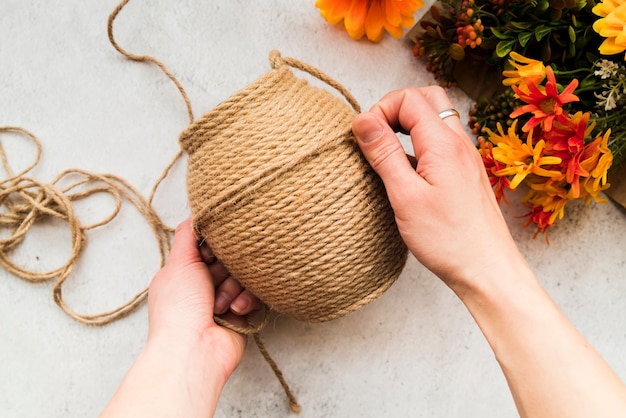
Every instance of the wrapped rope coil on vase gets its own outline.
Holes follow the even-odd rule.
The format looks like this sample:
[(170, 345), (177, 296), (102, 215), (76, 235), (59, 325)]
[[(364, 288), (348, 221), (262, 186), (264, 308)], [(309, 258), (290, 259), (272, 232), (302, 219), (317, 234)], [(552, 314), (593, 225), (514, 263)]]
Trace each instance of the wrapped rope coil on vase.
[[(351, 122), (359, 110), (357, 103), (343, 87), (313, 67), (273, 51), (269, 56), (273, 69), (195, 121), (180, 135), (180, 144), (189, 156), (187, 179), (188, 196), (197, 236), (206, 241), (216, 256), (236, 279), (272, 309), (301, 321), (316, 322), (331, 320), (349, 313), (375, 299), (391, 286), (405, 266), (407, 250), (399, 234), (382, 182), (361, 154), (351, 131)], [(353, 107), (324, 89), (318, 88), (293, 74), (291, 66), (306, 71), (339, 90)]]

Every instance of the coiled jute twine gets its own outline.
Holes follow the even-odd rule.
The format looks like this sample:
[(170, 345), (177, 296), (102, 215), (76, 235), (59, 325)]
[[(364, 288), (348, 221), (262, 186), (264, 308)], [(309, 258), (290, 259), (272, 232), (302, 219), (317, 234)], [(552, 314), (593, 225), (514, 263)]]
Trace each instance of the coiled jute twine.
[[(300, 407), (279, 369), (266, 350), (259, 334), (268, 321), (268, 312), (273, 311), (305, 322), (322, 322), (341, 317), (376, 299), (392, 285), (403, 269), (408, 251), (400, 236), (382, 183), (361, 154), (351, 131), (351, 121), (361, 109), (353, 96), (340, 84), (314, 67), (292, 58), (282, 57), (276, 50), (270, 53), (271, 70), (195, 121), (187, 93), (174, 75), (156, 58), (132, 54), (120, 47), (113, 35), (113, 21), (129, 0), (123, 0), (109, 16), (107, 28), (110, 42), (117, 51), (129, 59), (156, 64), (176, 86), (186, 105), (190, 124), (180, 135), (181, 150), (156, 182), (148, 200), (124, 180), (111, 174), (99, 175), (76, 169), (63, 172), (49, 185), (25, 176), (39, 161), (42, 146), (36, 136), (22, 128), (0, 126), (0, 133), (13, 131), (30, 138), (38, 147), (35, 162), (23, 172), (13, 174), (0, 143), (0, 155), (8, 178), (0, 182), (0, 204), (7, 210), (0, 213), (0, 226), (11, 229), (10, 238), (0, 240), (0, 264), (13, 274), (30, 281), (56, 279), (53, 294), (55, 302), (69, 315), (81, 322), (94, 325), (106, 324), (128, 314), (145, 300), (148, 290), (144, 289), (119, 308), (96, 315), (77, 314), (63, 300), (61, 288), (85, 245), (87, 230), (106, 224), (118, 214), (123, 200), (131, 202), (149, 223), (159, 244), (162, 266), (169, 251), (172, 228), (165, 225), (152, 207), (152, 198), (159, 185), (184, 151), (188, 156), (187, 189), (197, 239), (208, 246), (234, 277), (266, 305), (260, 318), (248, 318), (249, 328), (236, 327), (216, 315), (215, 321), (237, 332), (251, 335), (285, 391), (292, 411), (298, 412)], [(9, 251), (21, 243), (31, 226), (46, 215), (67, 221), (72, 237), (72, 254), (62, 267), (49, 272), (37, 273), (21, 268), (10, 260)], [(101, 192), (111, 193), (117, 203), (109, 217), (93, 225), (83, 225), (74, 213), (71, 202)], [(292, 68), (304, 71), (341, 93), (342, 99), (294, 75)], [(58, 186), (67, 176), (75, 180), (68, 186)]]
[(327, 321), (347, 314), (373, 300), (391, 285), (402, 269), (406, 256), (383, 185), (360, 153), (351, 131), (351, 123), (359, 106), (344, 88), (339, 88), (355, 109), (325, 90), (313, 87), (305, 80), (295, 77), (290, 67), (300, 68), (328, 82), (320, 72), (296, 60), (283, 58), (274, 50), (269, 58), (274, 69), (228, 99), (193, 123), (179, 136), (182, 147), (189, 155), (187, 182), (189, 201), (197, 234), (205, 241), (234, 277), (274, 310), (302, 321), (313, 322)]

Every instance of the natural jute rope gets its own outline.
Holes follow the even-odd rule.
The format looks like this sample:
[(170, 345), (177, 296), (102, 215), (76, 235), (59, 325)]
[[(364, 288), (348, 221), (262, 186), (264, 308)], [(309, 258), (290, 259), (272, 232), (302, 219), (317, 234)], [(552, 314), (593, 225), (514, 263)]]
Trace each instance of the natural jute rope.
[[(19, 173), (14, 174), (9, 164), (4, 148), (0, 141), (0, 156), (7, 178), (0, 181), (0, 227), (9, 231), (8, 236), (0, 240), (0, 265), (13, 274), (27, 281), (38, 282), (54, 279), (53, 296), (55, 303), (68, 315), (81, 322), (93, 325), (103, 325), (125, 316), (141, 304), (147, 296), (147, 289), (142, 290), (121, 306), (112, 310), (96, 314), (80, 314), (71, 309), (65, 302), (62, 295), (62, 287), (86, 245), (86, 231), (106, 224), (115, 218), (120, 211), (124, 200), (130, 202), (146, 220), (150, 226), (158, 243), (162, 266), (170, 249), (169, 234), (172, 230), (163, 224), (149, 202), (144, 199), (139, 192), (124, 180), (112, 174), (96, 174), (78, 169), (65, 170), (49, 183), (44, 183), (26, 175), (39, 163), (41, 152), (41, 144), (37, 137), (25, 129), (18, 127), (5, 126), (0, 128), (0, 133), (15, 133), (34, 142), (37, 151), (32, 164)], [(34, 225), (46, 217), (52, 217), (66, 222), (71, 235), (71, 253), (63, 265), (48, 271), (33, 271), (19, 265), (11, 259), (11, 251), (21, 244)], [(99, 222), (84, 226), (73, 210), (73, 202), (86, 198), (97, 193), (109, 193), (114, 199), (116, 204), (112, 212), (104, 219)]]
[(331, 320), (351, 312), (378, 297), (395, 281), (404, 266), (407, 251), (395, 225), (395, 220), (382, 183), (361, 154), (351, 132), (351, 122), (359, 108), (356, 102), (339, 84), (334, 83), (355, 109), (326, 90), (314, 87), (305, 80), (295, 77), (290, 67), (297, 67), (325, 81), (329, 78), (308, 65), (273, 52), (271, 58), (272, 70), (201, 117), (180, 135), (181, 146), (189, 155), (187, 183), (190, 205), (197, 234), (204, 239), (233, 276), (273, 309), (302, 321), (315, 322)]

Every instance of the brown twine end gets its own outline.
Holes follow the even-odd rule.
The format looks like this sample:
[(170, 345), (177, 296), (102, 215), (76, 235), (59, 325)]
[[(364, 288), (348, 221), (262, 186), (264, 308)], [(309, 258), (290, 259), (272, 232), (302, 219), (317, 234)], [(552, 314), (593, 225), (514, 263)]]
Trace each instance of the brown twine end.
[(289, 404), (291, 411), (297, 414), (299, 414), (301, 411), (301, 406), (296, 402), (291, 402), (290, 400)]
[(288, 399), (289, 405), (292, 412), (296, 413), (300, 413), (301, 407), (298, 403), (296, 398), (285, 379), (282, 372), (276, 363), (273, 359), (269, 354), (259, 334), (255, 333), (253, 336), (256, 344), (260, 352), (265, 360), (270, 366), (275, 375), (283, 389)]

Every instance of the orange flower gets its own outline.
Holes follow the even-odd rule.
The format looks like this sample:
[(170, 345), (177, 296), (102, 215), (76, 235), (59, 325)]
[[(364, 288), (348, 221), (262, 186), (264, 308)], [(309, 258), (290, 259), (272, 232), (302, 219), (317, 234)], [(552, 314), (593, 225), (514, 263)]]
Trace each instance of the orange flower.
[[(593, 23), (593, 29), (600, 35), (606, 38), (599, 48), (599, 52), (604, 55), (614, 55), (626, 51), (626, 3), (622, 0), (603, 0), (595, 5), (591, 11), (602, 18)], [(626, 60), (626, 53), (623, 59)]]
[[(507, 176), (512, 175), (513, 177), (510, 183), (510, 188), (515, 189), (530, 173), (544, 177), (558, 177), (562, 175), (560, 171), (546, 169), (542, 166), (553, 166), (561, 163), (561, 159), (557, 157), (547, 156), (542, 155), (545, 144), (543, 140), (538, 141), (533, 148), (532, 135), (529, 135), (525, 144), (521, 144), (521, 149), (517, 152), (521, 151), (527, 154), (526, 158), (519, 160), (512, 160), (507, 167), (498, 171), (495, 174), (500, 176), (505, 175)], [(503, 155), (501, 162), (509, 159)], [(511, 150), (513, 154), (517, 150)], [(502, 144), (499, 148), (502, 148)]]
[(417, 9), (423, 6), (423, 0), (317, 0), (315, 6), (320, 9), (321, 14), (330, 24), (336, 24), (343, 20), (345, 28), (350, 36), (356, 40), (360, 40), (365, 34), (370, 41), (377, 42), (381, 40), (384, 34), (385, 30), (398, 39), (403, 33), (403, 27), (408, 28), (414, 24), (414, 14)]
[(579, 111), (572, 115), (567, 114), (562, 120), (554, 124), (553, 129), (548, 132), (544, 132), (544, 136), (549, 145), (550, 151), (555, 155), (567, 160), (570, 155), (577, 153), (582, 152), (585, 143), (585, 139), (590, 135), (596, 123), (589, 123), (591, 114), (588, 112), (583, 113)]
[(526, 84), (530, 92), (526, 93), (514, 85), (511, 86), (518, 98), (528, 104), (517, 109), (510, 114), (510, 118), (515, 118), (521, 115), (529, 112), (533, 113), (533, 117), (525, 124), (522, 130), (526, 132), (543, 122), (543, 131), (550, 131), (555, 118), (560, 119), (563, 112), (563, 105), (570, 102), (578, 101), (580, 99), (576, 95), (572, 94), (578, 85), (578, 79), (573, 79), (569, 85), (559, 94), (554, 73), (551, 67), (546, 67), (546, 75), (548, 80), (545, 86), (545, 92), (541, 91), (533, 79), (526, 79)]
[[(537, 224), (537, 229), (534, 235), (535, 238), (540, 232), (546, 233), (546, 240), (549, 244), (548, 235), (548, 229), (556, 223), (556, 217), (557, 213), (549, 210), (544, 210), (543, 206), (534, 206), (527, 204), (528, 207), (532, 210), (523, 216), (529, 217), (525, 223), (524, 222), (524, 227), (528, 227), (532, 223)], [(566, 199), (564, 202), (567, 203)]]

